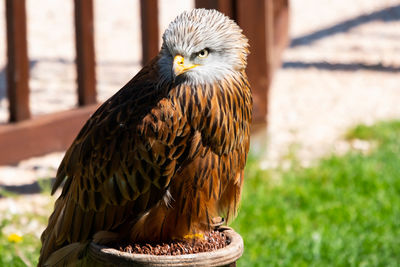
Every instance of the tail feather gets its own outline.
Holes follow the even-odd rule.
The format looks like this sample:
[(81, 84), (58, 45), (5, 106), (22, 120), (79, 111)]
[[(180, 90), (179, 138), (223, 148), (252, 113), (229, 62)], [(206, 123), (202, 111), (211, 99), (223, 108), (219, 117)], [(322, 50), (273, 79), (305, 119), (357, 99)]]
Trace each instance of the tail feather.
[(110, 243), (115, 242), (121, 239), (121, 238), (120, 234), (114, 232), (106, 231), (98, 231), (93, 237), (93, 242), (97, 244), (104, 245)]
[(52, 253), (54, 251), (58, 249), (59, 248), (56, 244), (56, 239), (55, 234), (53, 230), (55, 228), (57, 220), (56, 218), (60, 217), (60, 214), (63, 213), (62, 204), (63, 199), (58, 199), (55, 204), (55, 209), (49, 219), (47, 228), (44, 231), (41, 236), (42, 245), (38, 266), (43, 266), (44, 263), (47, 259)]
[(80, 242), (73, 243), (61, 248), (52, 253), (50, 256), (43, 265), (43, 266), (47, 267), (47, 266), (51, 267), (66, 266), (77, 266), (77, 262), (85, 257), (86, 252), (88, 245), (90, 242), (88, 241), (84, 243), (78, 243)]

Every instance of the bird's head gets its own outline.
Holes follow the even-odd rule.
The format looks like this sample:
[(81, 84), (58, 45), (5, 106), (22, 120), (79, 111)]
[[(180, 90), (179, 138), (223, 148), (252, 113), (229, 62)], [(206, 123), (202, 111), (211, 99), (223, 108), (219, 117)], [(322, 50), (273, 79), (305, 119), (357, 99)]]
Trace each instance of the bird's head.
[(242, 34), (242, 30), (235, 22), (216, 10), (194, 9), (194, 10), (180, 14), (175, 20), (171, 22), (163, 35), (163, 42), (159, 59), (159, 63), (161, 74), (164, 79), (174, 81), (178, 80), (187, 82), (192, 84), (205, 83), (212, 83), (222, 79), (228, 75), (244, 70), (247, 64), (248, 44), (247, 38)]

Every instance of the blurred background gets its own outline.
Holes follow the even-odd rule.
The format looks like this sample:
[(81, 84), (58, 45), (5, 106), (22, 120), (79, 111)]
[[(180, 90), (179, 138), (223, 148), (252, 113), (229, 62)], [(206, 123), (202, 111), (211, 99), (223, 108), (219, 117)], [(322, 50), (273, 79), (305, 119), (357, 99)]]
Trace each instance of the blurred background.
[[(264, 120), (259, 120), (253, 130), (252, 143), (241, 209), (233, 226), (245, 239), (245, 254), (238, 264), (242, 266), (352, 266), (400, 266), (400, 245), (398, 238), (400, 231), (400, 90), (400, 0), (394, 0), (289, 0), (289, 34), (286, 42), (285, 25), (274, 32), (274, 37), (283, 40), (276, 49), (271, 51), (276, 67), (271, 68), (270, 85), (264, 89), (269, 98), (255, 100), (268, 103), (268, 111)], [(76, 107), (76, 89), (74, 1), (56, 0), (26, 0), (27, 37), (30, 78), (30, 109), (33, 118)], [(64, 152), (56, 152), (0, 166), (0, 266), (32, 266), (36, 264), (40, 244), (38, 239), (45, 226), (55, 198), (49, 194), (50, 185)], [(142, 56), (140, 0), (94, 0), (94, 36), (95, 40), (97, 100), (101, 103), (122, 87), (141, 67)], [(7, 89), (6, 0), (0, 0), (0, 136), (9, 119)], [(159, 36), (175, 16), (196, 6), (193, 0), (158, 0)], [(2, 150), (0, 154), (5, 155), (12, 152)]]

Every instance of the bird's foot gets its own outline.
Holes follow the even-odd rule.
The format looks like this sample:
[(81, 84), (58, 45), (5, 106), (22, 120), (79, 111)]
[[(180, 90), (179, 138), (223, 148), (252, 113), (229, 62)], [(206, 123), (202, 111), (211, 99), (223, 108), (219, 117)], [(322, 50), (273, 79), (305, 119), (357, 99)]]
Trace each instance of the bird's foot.
[(214, 231), (215, 230), (219, 228), (219, 227), (225, 223), (225, 219), (221, 217), (214, 217), (211, 219), (211, 223), (210, 225)]

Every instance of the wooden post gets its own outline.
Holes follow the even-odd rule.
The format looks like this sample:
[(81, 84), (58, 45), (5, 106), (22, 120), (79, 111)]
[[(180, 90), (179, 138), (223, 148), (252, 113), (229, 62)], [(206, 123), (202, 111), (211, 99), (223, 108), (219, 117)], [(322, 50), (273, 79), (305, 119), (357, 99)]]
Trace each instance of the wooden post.
[(141, 10), (141, 24), (142, 46), (142, 65), (146, 64), (154, 57), (158, 54), (160, 49), (159, 44), (159, 38), (158, 15), (158, 0), (141, 0), (140, 4)]
[(272, 78), (272, 72), (274, 59), (273, 56), (273, 0), (263, 0), (241, 1), (237, 0), (237, 20), (242, 29), (249, 40), (251, 53), (248, 58), (247, 74), (252, 88), (254, 103), (253, 122), (262, 123), (267, 121), (268, 101), (268, 94), (269, 88)]
[(27, 40), (25, 0), (6, 0), (7, 41), (7, 54), (8, 58), (7, 69), (7, 91), (9, 103), (9, 122), (18, 122), (30, 118), (29, 97), (29, 64), (27, 50)]
[(76, 56), (77, 69), (78, 91), (78, 102), (79, 106), (82, 106), (96, 103), (96, 84), (95, 61), (94, 38), (93, 9), (93, 0), (75, 0), (75, 22), (76, 44)]
[(201, 8), (214, 9), (218, 10), (231, 18), (236, 20), (236, 5), (234, 0), (196, 0), (195, 2), (196, 8)]
[(273, 27), (274, 31), (273, 36), (273, 46), (274, 66), (273, 70), (274, 70), (280, 67), (282, 62), (281, 57), (283, 52), (287, 46), (289, 42), (289, 0), (279, 0), (274, 2), (273, 10)]

